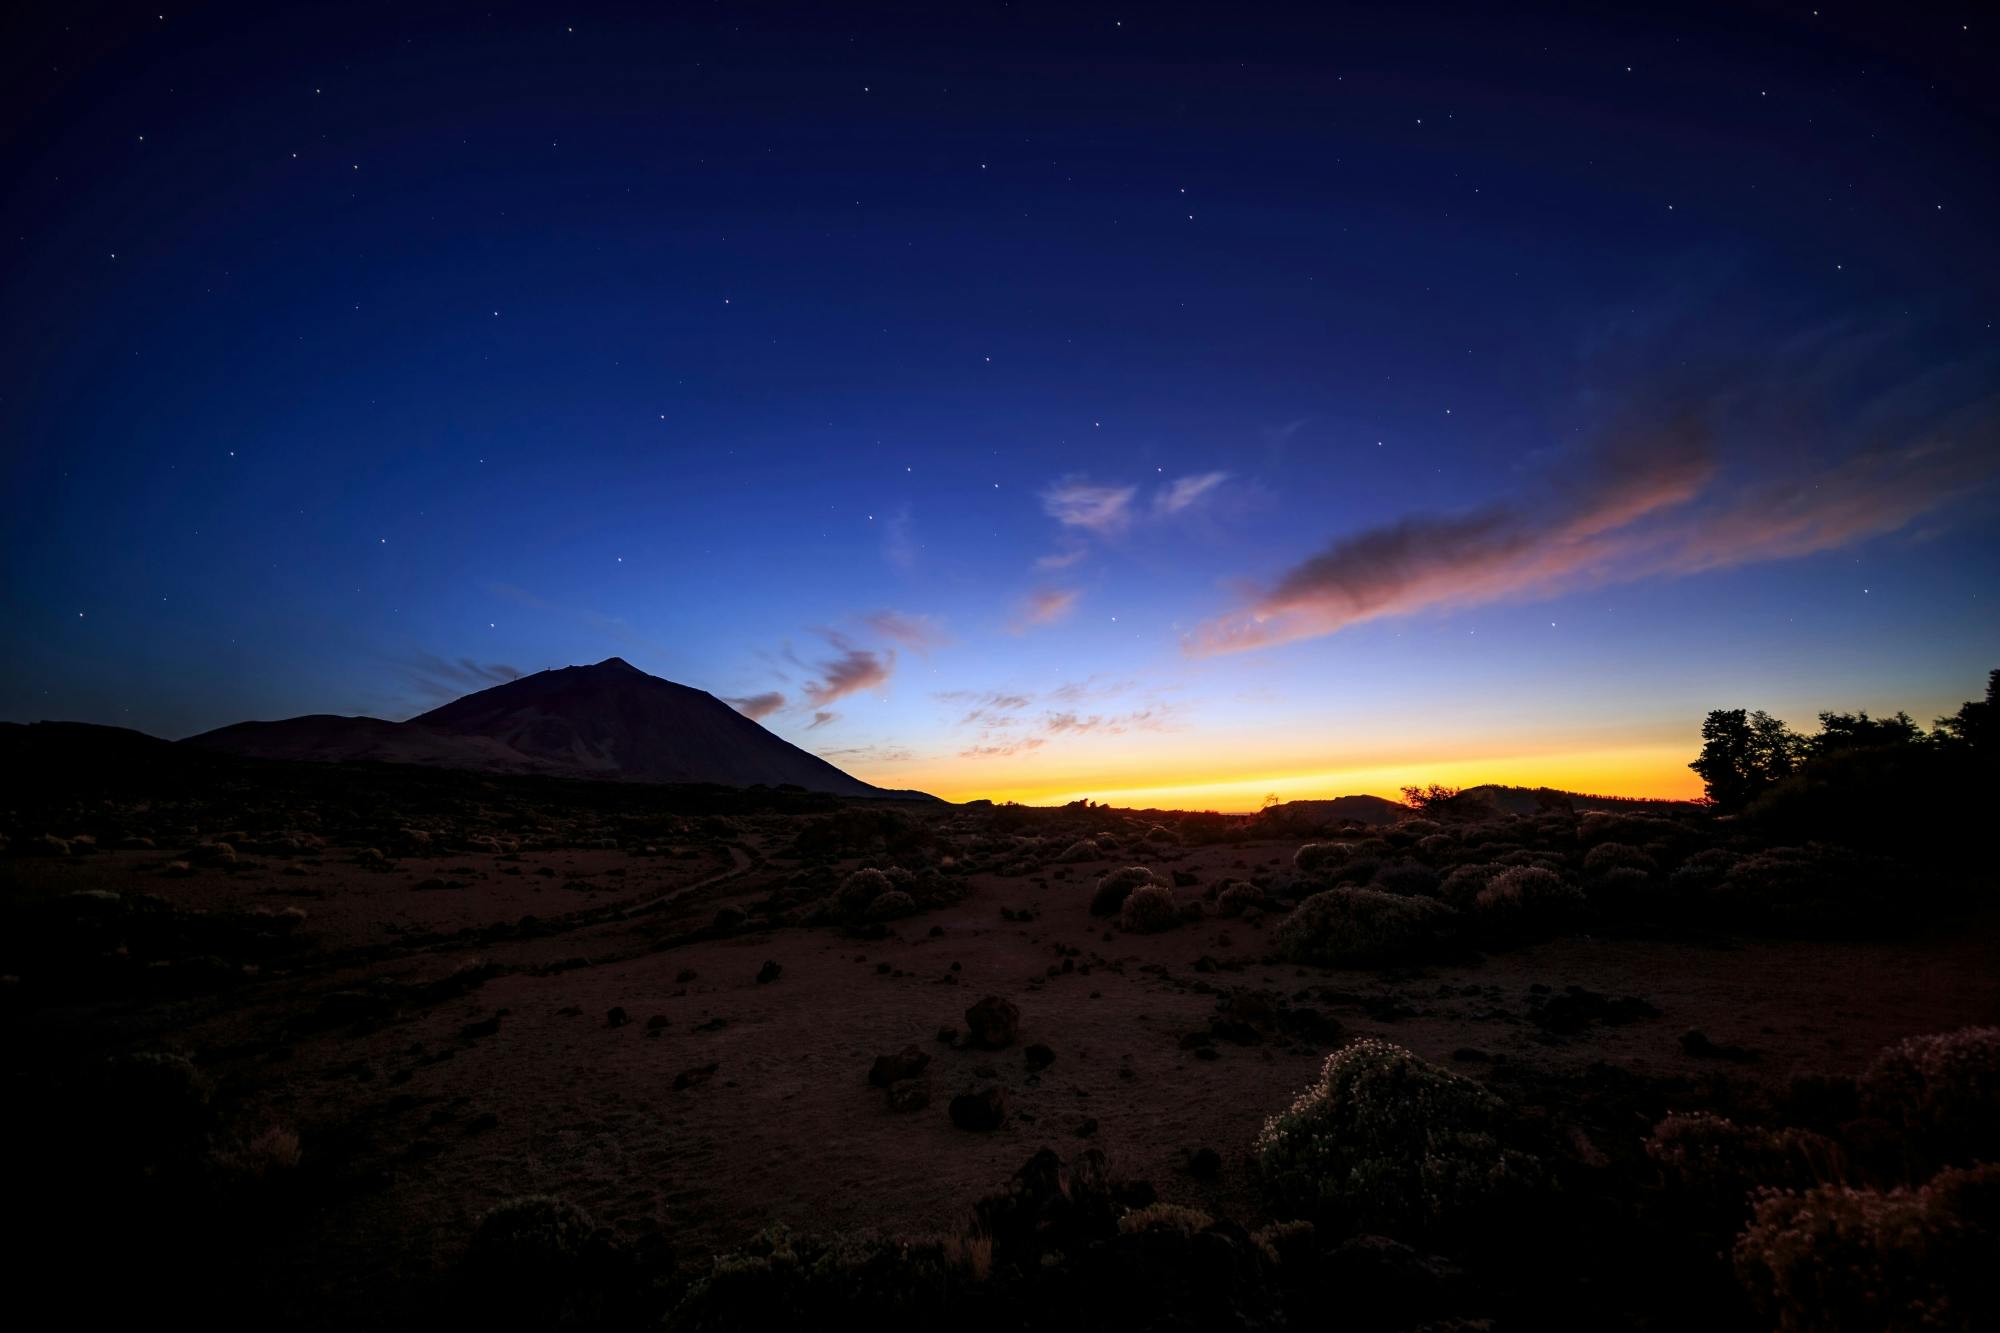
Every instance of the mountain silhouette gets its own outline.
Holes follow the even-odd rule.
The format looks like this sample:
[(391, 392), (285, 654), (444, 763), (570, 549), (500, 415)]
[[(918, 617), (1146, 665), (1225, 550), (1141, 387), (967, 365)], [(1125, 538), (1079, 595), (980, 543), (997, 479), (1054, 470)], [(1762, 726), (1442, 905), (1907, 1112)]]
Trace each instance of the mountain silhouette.
[(596, 664), (544, 671), (480, 691), (401, 723), (366, 717), (311, 715), (278, 721), (238, 723), (190, 738), (183, 744), (245, 756), (287, 759), (385, 761), (494, 772), (539, 773), (671, 783), (710, 783), (741, 787), (793, 785), (811, 791), (858, 797), (922, 797), (918, 793), (878, 788), (797, 747), (705, 692), (652, 676), (615, 657)]

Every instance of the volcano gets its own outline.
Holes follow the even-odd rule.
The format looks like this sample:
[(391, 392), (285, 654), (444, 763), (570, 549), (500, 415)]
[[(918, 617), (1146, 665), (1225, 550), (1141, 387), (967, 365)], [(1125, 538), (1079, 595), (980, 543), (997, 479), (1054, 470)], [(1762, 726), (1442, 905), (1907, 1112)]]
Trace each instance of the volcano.
[(190, 738), (182, 744), (244, 756), (304, 760), (373, 760), (492, 772), (533, 773), (667, 783), (784, 786), (859, 798), (925, 799), (922, 794), (874, 787), (779, 737), (709, 693), (650, 675), (616, 657), (591, 665), (547, 670), (471, 694), (402, 723), (361, 716), (311, 715), (277, 721), (242, 722)]

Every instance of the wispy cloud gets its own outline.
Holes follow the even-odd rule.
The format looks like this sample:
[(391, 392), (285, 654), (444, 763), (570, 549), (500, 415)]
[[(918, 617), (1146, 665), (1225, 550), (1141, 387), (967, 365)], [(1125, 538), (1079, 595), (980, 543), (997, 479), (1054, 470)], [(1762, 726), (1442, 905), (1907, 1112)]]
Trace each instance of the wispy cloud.
[(1080, 590), (1070, 589), (1045, 588), (1033, 591), (1023, 600), (1017, 627), (1045, 625), (1061, 620), (1073, 611), (1081, 595)]
[(820, 710), (815, 712), (811, 723), (805, 729), (811, 731), (836, 721), (839, 717), (838, 713), (825, 710)]
[(1014, 721), (1013, 715), (1033, 703), (1029, 696), (1014, 693), (965, 691), (938, 692), (935, 696), (940, 701), (972, 707), (958, 720), (958, 725), (1011, 726)]
[(1084, 559), (1089, 554), (1089, 548), (1081, 542), (1072, 540), (1064, 544), (1062, 549), (1036, 558), (1035, 567), (1041, 570), (1057, 570), (1069, 567)]
[(482, 663), (467, 657), (447, 659), (426, 653), (417, 653), (397, 663), (421, 692), (442, 702), (517, 679), (523, 674), (518, 668), (502, 663)]
[(1180, 478), (1158, 491), (1154, 496), (1153, 505), (1156, 513), (1165, 516), (1178, 514), (1197, 504), (1202, 498), (1229, 479), (1229, 472), (1214, 471)]
[(1042, 738), (1036, 736), (998, 744), (977, 745), (961, 750), (959, 756), (970, 758), (993, 757), (1013, 755), (1042, 747), (1047, 742)]
[(883, 527), (882, 551), (884, 560), (893, 567), (905, 573), (913, 571), (917, 566), (922, 544), (916, 539), (911, 509), (905, 504), (888, 516)]
[(839, 656), (817, 664), (818, 679), (807, 683), (803, 688), (807, 701), (816, 708), (823, 708), (844, 697), (876, 688), (886, 683), (893, 673), (896, 657), (894, 650), (883, 652), (855, 647), (840, 635), (828, 633), (827, 638)]
[(1329, 634), (1375, 618), (1557, 595), (1578, 588), (1676, 576), (1827, 551), (1899, 529), (1994, 472), (1990, 416), (1971, 448), (1936, 442), (1858, 452), (1837, 464), (1725, 487), (1705, 430), (1691, 422), (1658, 427), (1598, 451), (1575, 476), (1556, 475), (1538, 493), (1455, 514), (1411, 516), (1342, 538), (1288, 570), (1240, 609), (1196, 627), (1184, 644), (1196, 656), (1244, 650)]
[(1120, 715), (1080, 715), (1074, 712), (1051, 713), (1044, 718), (1044, 728), (1051, 735), (1096, 733), (1118, 735), (1133, 730), (1159, 730), (1165, 726), (1166, 710), (1157, 706)]
[(1043, 491), (1041, 497), (1045, 512), (1064, 526), (1081, 529), (1100, 536), (1112, 535), (1124, 529), (1130, 522), (1130, 506), (1138, 488), (1131, 486), (1096, 486), (1079, 477), (1066, 477)]
[(952, 639), (928, 615), (910, 615), (885, 609), (861, 617), (862, 622), (882, 636), (920, 653), (951, 645)]
[(737, 698), (730, 698), (723, 700), (752, 720), (761, 720), (783, 709), (787, 702), (784, 694), (773, 691)]

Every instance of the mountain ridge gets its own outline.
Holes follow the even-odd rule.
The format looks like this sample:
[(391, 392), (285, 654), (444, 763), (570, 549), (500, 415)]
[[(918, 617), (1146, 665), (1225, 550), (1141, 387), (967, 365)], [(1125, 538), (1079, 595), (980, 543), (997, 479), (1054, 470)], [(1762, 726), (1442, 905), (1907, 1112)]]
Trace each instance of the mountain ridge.
[(668, 783), (713, 783), (735, 787), (790, 786), (855, 798), (932, 799), (923, 793), (877, 787), (784, 740), (711, 694), (645, 672), (616, 656), (594, 664), (549, 669), (468, 694), (402, 722), (320, 713), (269, 721), (244, 721), (187, 738), (182, 745), (259, 758), (380, 761), (493, 772), (536, 773)]

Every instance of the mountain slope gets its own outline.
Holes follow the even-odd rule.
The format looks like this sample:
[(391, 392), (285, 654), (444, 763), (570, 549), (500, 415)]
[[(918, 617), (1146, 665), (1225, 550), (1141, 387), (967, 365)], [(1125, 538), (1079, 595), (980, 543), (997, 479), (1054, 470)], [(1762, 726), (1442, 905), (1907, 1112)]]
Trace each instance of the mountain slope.
[(403, 723), (326, 715), (237, 724), (188, 739), (189, 745), (255, 757), (332, 760), (364, 759), (500, 772), (533, 772), (677, 783), (781, 786), (859, 797), (919, 795), (874, 787), (785, 741), (713, 696), (642, 672), (617, 657), (597, 664), (546, 671), (471, 694)]

